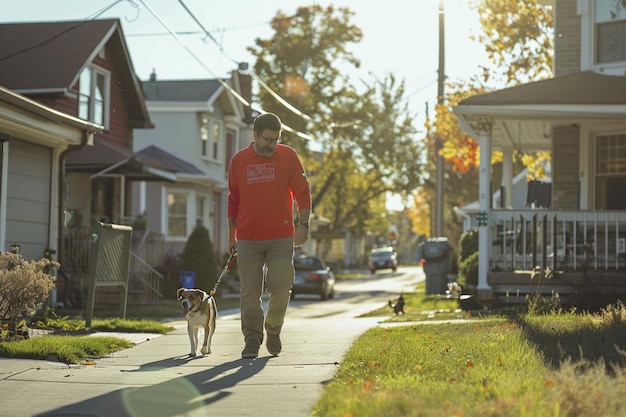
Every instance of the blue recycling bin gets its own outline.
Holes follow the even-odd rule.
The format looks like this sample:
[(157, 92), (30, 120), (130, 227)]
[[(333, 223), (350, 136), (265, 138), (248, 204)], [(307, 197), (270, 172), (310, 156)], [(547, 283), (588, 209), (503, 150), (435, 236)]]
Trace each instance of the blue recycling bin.
[(195, 288), (196, 273), (195, 271), (185, 270), (181, 270), (179, 274), (180, 280), (182, 287), (190, 289)]

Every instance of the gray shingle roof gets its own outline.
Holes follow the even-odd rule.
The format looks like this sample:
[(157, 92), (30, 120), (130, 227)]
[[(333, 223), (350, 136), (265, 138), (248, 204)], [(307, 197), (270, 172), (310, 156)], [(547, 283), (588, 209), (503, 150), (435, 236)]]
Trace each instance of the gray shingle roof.
[(614, 76), (601, 74), (590, 71), (585, 71), (521, 85), (492, 92), (476, 95), (462, 100), (459, 105), (495, 106), (500, 105), (540, 105), (544, 104), (563, 105), (621, 105), (626, 104), (626, 76)]
[(163, 164), (172, 170), (178, 173), (196, 175), (206, 175), (203, 171), (191, 163), (184, 160), (166, 151), (155, 145), (150, 145), (136, 152), (136, 154), (146, 156)]
[[(217, 79), (201, 79), (199, 80), (182, 80), (146, 81), (142, 82), (145, 98), (149, 101), (201, 102), (207, 102), (224, 88)], [(222, 81), (228, 82), (227, 79)]]

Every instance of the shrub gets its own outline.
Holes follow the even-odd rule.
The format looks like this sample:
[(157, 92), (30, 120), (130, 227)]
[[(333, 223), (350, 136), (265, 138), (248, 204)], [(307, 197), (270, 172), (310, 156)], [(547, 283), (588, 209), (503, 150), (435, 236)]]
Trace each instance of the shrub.
[(459, 257), (458, 259), (460, 264), (470, 256), (478, 251), (478, 229), (472, 229), (463, 234), (459, 241), (460, 250), (459, 248)]
[(46, 302), (49, 293), (54, 287), (54, 277), (47, 272), (52, 267), (59, 268), (59, 263), (45, 258), (38, 261), (26, 261), (19, 253), (7, 252), (0, 252), (0, 319), (7, 332), (6, 336), (10, 338), (16, 334), (19, 322), (25, 315), (29, 315)]
[(478, 265), (479, 253), (475, 252), (467, 257), (467, 258), (460, 262), (459, 267), (458, 282), (461, 287), (467, 285), (478, 286)]
[(181, 269), (196, 272), (196, 287), (204, 289), (207, 291), (212, 287), (217, 278), (218, 265), (213, 246), (209, 234), (209, 230), (205, 227), (201, 225), (195, 228), (189, 237), (185, 245), (182, 255)]

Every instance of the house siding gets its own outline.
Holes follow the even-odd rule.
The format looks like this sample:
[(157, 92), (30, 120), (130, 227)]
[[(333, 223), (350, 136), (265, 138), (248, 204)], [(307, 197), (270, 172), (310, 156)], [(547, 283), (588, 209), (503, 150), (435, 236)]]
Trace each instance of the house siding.
[(555, 12), (555, 44), (554, 73), (556, 77), (581, 71), (581, 21), (580, 17), (577, 13), (577, 0), (559, 0)]
[(553, 130), (552, 153), (553, 157), (552, 166), (552, 176), (553, 180), (552, 197), (552, 208), (555, 210), (570, 210), (579, 208), (578, 198), (579, 190), (579, 155), (580, 129), (578, 125), (573, 125), (569, 126), (556, 126)]
[(7, 249), (12, 245), (19, 245), (22, 256), (27, 259), (40, 259), (49, 243), (50, 233), (51, 194), (53, 177), (52, 168), (52, 150), (48, 148), (14, 139), (9, 144), (7, 192), (6, 239), (5, 246)]

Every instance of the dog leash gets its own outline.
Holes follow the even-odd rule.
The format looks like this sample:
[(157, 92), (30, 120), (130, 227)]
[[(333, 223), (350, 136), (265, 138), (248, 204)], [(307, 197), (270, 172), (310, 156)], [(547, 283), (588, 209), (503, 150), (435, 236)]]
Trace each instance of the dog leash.
[(238, 254), (235, 252), (236, 253), (231, 253), (222, 271), (215, 284), (213, 289), (210, 292), (210, 296), (214, 296), (219, 285), (222, 279), (231, 266), (231, 263), (236, 256)]

